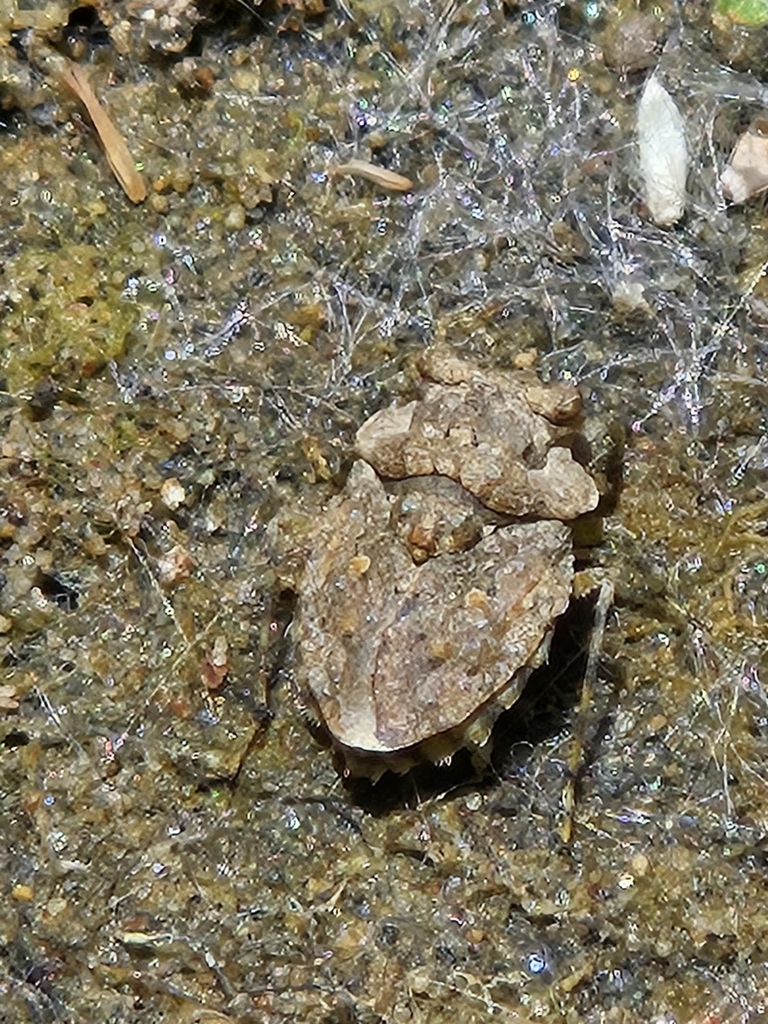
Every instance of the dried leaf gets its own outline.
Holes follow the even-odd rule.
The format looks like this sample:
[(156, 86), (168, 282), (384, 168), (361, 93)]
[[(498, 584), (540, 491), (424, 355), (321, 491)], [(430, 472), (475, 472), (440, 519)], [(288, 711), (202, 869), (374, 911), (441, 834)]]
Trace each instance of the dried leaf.
[(395, 172), (377, 166), (369, 162), (357, 159), (353, 159), (339, 166), (334, 171), (335, 175), (348, 174), (361, 177), (376, 184), (385, 189), (395, 191), (410, 191), (413, 187), (412, 180)]
[(763, 134), (753, 126), (748, 131), (741, 135), (731, 155), (728, 165), (722, 173), (720, 180), (725, 193), (735, 203), (742, 203), (768, 188), (768, 135)]
[(645, 200), (653, 220), (657, 225), (666, 226), (674, 224), (683, 214), (685, 206), (685, 190), (688, 167), (688, 156), (683, 118), (673, 99), (653, 75), (647, 82), (638, 105), (637, 120), (640, 170), (645, 190)]
[(111, 120), (92, 89), (85, 70), (70, 61), (60, 73), (61, 81), (72, 90), (85, 107), (98, 134), (113, 173), (130, 200), (135, 203), (142, 203), (146, 197), (146, 189), (142, 178), (136, 170), (124, 137)]

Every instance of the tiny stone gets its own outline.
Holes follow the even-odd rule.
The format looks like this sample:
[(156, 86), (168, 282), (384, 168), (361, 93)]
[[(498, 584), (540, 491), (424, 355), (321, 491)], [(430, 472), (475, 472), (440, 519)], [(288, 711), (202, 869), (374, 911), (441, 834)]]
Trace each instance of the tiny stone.
[(648, 857), (644, 854), (637, 854), (632, 857), (630, 864), (633, 874), (639, 877), (643, 877), (647, 874), (649, 867), (649, 862)]
[(517, 369), (530, 369), (537, 363), (539, 354), (537, 348), (528, 348), (516, 354), (513, 359), (513, 366)]
[(371, 562), (370, 558), (364, 555), (360, 555), (353, 558), (350, 563), (350, 568), (354, 573), (361, 574), (365, 573), (369, 569)]
[(49, 918), (59, 917), (67, 911), (69, 907), (68, 901), (62, 897), (55, 896), (48, 901), (45, 907), (45, 911)]
[(174, 511), (180, 507), (183, 503), (185, 498), (185, 491), (183, 487), (176, 478), (170, 478), (164, 482), (161, 488), (161, 498), (163, 502), (170, 510)]
[(245, 226), (246, 214), (245, 208), (240, 204), (234, 204), (227, 209), (224, 219), (224, 226), (229, 230), (235, 231), (240, 230)]
[(193, 180), (192, 173), (187, 169), (178, 169), (173, 174), (171, 178), (171, 184), (174, 191), (178, 194), (185, 194), (191, 187)]
[(240, 67), (231, 73), (230, 79), (234, 88), (242, 92), (258, 92), (261, 84), (261, 78), (257, 71), (246, 67)]
[(211, 659), (213, 666), (220, 667), (227, 663), (228, 655), (228, 643), (226, 637), (222, 635), (218, 635), (215, 639), (212, 650), (212, 655)]
[(188, 551), (180, 545), (176, 545), (158, 559), (158, 581), (162, 587), (172, 587), (188, 577), (194, 564), (193, 560)]

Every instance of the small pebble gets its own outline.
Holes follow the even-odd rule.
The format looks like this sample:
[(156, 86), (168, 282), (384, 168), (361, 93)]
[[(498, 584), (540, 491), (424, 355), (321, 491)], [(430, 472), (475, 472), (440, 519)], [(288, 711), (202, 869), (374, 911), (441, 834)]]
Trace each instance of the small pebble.
[(235, 231), (240, 230), (245, 226), (246, 212), (245, 208), (240, 204), (233, 204), (227, 210), (224, 219), (224, 225), (227, 230)]
[(161, 498), (166, 507), (173, 511), (177, 509), (183, 504), (185, 497), (185, 492), (184, 488), (176, 478), (170, 478), (164, 482), (161, 488)]
[(188, 577), (194, 564), (192, 557), (187, 550), (180, 545), (176, 545), (158, 559), (158, 581), (162, 587), (172, 587)]

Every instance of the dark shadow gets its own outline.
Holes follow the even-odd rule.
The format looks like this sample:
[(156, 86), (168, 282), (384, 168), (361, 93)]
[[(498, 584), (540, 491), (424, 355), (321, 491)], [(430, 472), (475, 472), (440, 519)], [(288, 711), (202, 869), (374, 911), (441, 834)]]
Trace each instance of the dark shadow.
[(38, 572), (36, 582), (37, 586), (45, 597), (64, 611), (72, 612), (77, 610), (79, 597), (77, 589), (69, 584), (58, 573), (50, 573)]
[(593, 620), (594, 600), (591, 596), (572, 601), (564, 616), (559, 619), (555, 629), (548, 661), (533, 673), (519, 700), (499, 718), (494, 731), (493, 767), (500, 774), (504, 773), (505, 762), (511, 751), (523, 743), (530, 746), (535, 746), (552, 738), (566, 727), (572, 712), (579, 702)]

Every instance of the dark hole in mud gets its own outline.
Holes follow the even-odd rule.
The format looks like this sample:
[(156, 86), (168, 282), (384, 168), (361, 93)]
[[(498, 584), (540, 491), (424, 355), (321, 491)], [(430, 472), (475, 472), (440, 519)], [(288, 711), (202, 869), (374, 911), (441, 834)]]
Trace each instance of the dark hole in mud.
[(19, 729), (11, 729), (3, 739), (3, 746), (7, 749), (13, 749), (27, 745), (30, 741), (29, 735), (25, 732)]
[(37, 582), (37, 586), (45, 597), (63, 610), (69, 612), (76, 611), (78, 607), (79, 594), (75, 588), (67, 583), (56, 574), (40, 573)]
[[(0, 110), (0, 134), (12, 133), (18, 130), (24, 122), (24, 115), (20, 108), (12, 106), (8, 108)], [(4, 99), (4, 95), (2, 90), (0, 90), (0, 105)]]
[(88, 5), (73, 8), (65, 25), (51, 33), (49, 38), (52, 45), (67, 57), (78, 62), (86, 58), (90, 49), (98, 47), (111, 47), (112, 43), (107, 26), (101, 20), (95, 7)]

